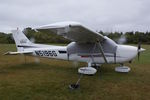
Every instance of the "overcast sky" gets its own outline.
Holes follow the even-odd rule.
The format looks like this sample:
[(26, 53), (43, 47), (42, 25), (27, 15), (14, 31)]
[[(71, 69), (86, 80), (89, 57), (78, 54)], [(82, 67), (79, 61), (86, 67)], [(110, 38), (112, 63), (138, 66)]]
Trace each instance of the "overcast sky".
[(129, 31), (150, 31), (150, 0), (0, 0), (0, 31), (3, 32), (8, 32), (13, 29), (17, 27), (23, 28), (28, 27), (34, 27), (42, 25), (49, 24), (62, 21), (76, 21), (82, 23), (82, 24), (87, 26), (92, 29), (97, 30), (101, 30), (110, 32), (111, 31), (124, 31), (122, 32)]

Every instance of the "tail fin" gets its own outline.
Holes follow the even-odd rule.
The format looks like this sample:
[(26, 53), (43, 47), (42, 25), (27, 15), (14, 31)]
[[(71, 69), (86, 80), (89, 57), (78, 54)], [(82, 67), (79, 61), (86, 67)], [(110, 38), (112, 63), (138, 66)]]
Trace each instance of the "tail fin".
[(14, 41), (15, 39), (16, 46), (18, 51), (24, 51), (24, 46), (29, 46), (34, 43), (30, 42), (30, 41), (21, 30), (17, 29), (18, 30), (12, 30)]

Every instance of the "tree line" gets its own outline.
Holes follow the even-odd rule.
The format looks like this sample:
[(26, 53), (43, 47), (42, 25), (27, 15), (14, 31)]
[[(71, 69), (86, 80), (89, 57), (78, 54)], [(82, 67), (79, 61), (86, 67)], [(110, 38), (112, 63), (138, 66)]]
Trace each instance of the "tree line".
[[(120, 39), (122, 41), (121, 39), (123, 39), (123, 43), (130, 44), (138, 44), (136, 43), (140, 42), (144, 44), (150, 44), (150, 32), (138, 32), (140, 31), (133, 32), (135, 31), (129, 32), (124, 32), (126, 33), (120, 32), (108, 32), (110, 33), (101, 31), (98, 33), (105, 35), (103, 36), (107, 36), (112, 39), (116, 42), (119, 43)], [(49, 34), (49, 32), (37, 32), (31, 28), (27, 28), (22, 31), (26, 34), (26, 35), (32, 42), (39, 43), (67, 43), (71, 42), (71, 41), (65, 38), (64, 38), (61, 36), (54, 34), (53, 33)], [(15, 43), (14, 42), (14, 41), (11, 34), (1, 33), (0, 34), (0, 43), (11, 44)]]

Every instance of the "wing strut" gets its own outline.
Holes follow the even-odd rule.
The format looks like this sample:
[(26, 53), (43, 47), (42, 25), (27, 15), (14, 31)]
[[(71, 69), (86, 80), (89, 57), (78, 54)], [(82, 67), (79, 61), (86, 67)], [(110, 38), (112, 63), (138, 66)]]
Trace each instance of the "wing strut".
[[(96, 44), (95, 44), (92, 50), (92, 52), (93, 54), (96, 47)], [(92, 58), (92, 62), (94, 62), (94, 58), (92, 53), (91, 58)]]
[(104, 56), (104, 51), (103, 50), (100, 42), (97, 43), (99, 47), (99, 49), (104, 59), (105, 63), (108, 63), (105, 55)]

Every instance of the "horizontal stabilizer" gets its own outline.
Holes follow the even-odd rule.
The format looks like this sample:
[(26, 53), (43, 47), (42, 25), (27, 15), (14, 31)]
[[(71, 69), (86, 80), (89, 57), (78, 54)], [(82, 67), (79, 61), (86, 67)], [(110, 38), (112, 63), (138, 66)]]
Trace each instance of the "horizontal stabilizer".
[(32, 54), (34, 52), (32, 51), (27, 51), (15, 52), (11, 52), (9, 51), (4, 54), (5, 55), (12, 55), (25, 54)]

